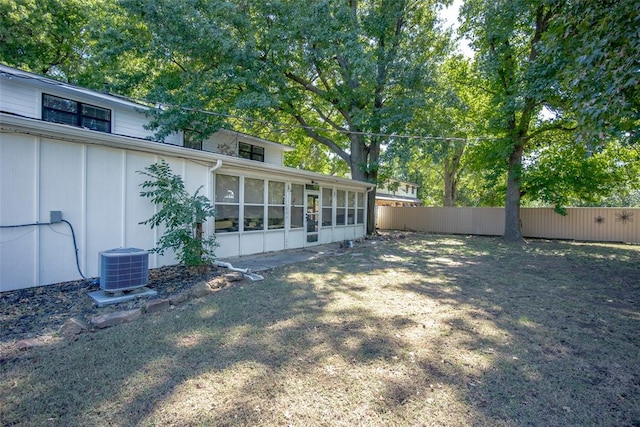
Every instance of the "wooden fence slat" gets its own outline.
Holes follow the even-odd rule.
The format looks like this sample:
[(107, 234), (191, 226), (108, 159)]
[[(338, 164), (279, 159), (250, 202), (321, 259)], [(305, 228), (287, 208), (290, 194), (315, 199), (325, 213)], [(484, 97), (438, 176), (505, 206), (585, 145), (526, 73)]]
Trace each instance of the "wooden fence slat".
[[(521, 208), (521, 216), (523, 237), (527, 237), (589, 241), (640, 243), (640, 208), (567, 208), (567, 216), (562, 216), (554, 212), (552, 208)], [(383, 230), (407, 230), (451, 234), (498, 235), (502, 235), (504, 227), (504, 208), (395, 207), (378, 206), (376, 210), (376, 227)]]

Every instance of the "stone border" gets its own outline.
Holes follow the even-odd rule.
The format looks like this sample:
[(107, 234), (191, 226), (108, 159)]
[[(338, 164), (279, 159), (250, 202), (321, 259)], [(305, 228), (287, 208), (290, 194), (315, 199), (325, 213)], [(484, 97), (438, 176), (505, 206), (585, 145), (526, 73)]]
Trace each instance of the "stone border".
[[(88, 323), (75, 317), (67, 319), (59, 330), (60, 336), (77, 341), (80, 334), (116, 326), (122, 324), (132, 322), (147, 314), (156, 314), (166, 311), (170, 308), (224, 289), (232, 283), (244, 280), (244, 276), (239, 272), (231, 272), (207, 281), (198, 282), (190, 288), (167, 298), (153, 299), (146, 302), (143, 307), (130, 310), (123, 310), (97, 315), (90, 318)], [(56, 338), (50, 336), (43, 336), (20, 340), (15, 343), (15, 348), (22, 351), (49, 343)]]

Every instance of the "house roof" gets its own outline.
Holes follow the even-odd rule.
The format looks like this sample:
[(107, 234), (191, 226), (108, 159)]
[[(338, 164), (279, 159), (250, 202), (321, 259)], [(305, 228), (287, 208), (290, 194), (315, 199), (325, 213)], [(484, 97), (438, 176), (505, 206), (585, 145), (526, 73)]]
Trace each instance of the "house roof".
[(385, 194), (377, 194), (376, 192), (376, 200), (381, 200), (398, 202), (422, 204), (421, 200), (416, 198), (399, 196), (393, 196)]
[[(117, 105), (135, 109), (151, 109), (156, 107), (133, 100), (123, 96), (105, 93), (85, 88), (49, 78), (8, 66), (0, 64), (0, 74), (10, 78), (19, 78), (29, 81), (30, 85), (40, 88), (46, 88), (55, 87), (57, 91), (74, 96), (79, 96), (99, 102), (111, 105)], [(233, 130), (221, 128), (218, 132), (223, 135), (235, 138), (239, 137), (243, 139), (263, 145), (276, 147), (284, 151), (294, 151), (296, 148)]]

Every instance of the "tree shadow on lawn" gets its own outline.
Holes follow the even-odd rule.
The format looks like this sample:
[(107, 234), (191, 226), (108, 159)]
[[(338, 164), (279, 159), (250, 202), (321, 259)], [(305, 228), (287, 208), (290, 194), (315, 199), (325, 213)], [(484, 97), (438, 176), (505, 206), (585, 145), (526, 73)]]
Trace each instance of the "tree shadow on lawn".
[[(289, 391), (289, 372), (299, 372), (302, 378), (326, 365), (327, 359), (335, 356), (342, 370), (344, 363), (358, 364), (393, 358), (399, 346), (397, 338), (384, 332), (396, 326), (397, 319), (382, 319), (363, 308), (338, 310), (327, 318), (326, 308), (333, 302), (335, 289), (319, 289), (312, 284), (276, 277), (275, 280), (233, 287), (156, 316), (145, 316), (133, 323), (80, 336), (78, 340), (32, 349), (3, 365), (0, 372), (4, 384), (8, 384), (1, 410), (3, 422), (9, 425), (75, 425), (204, 424), (208, 425), (253, 424), (286, 419), (287, 415), (271, 413), (268, 403), (285, 397), (292, 398), (298, 390)], [(192, 409), (186, 401), (206, 391)], [(340, 277), (336, 276), (331, 286), (341, 287)], [(297, 415), (314, 418), (319, 414)]]
[[(446, 247), (453, 237), (443, 237), (436, 251), (422, 251), (416, 269), (425, 272), (425, 280), (397, 284), (398, 288), (438, 301), (451, 313), (445, 324), (450, 328), (449, 336), (441, 343), (445, 349), (452, 340), (457, 350), (463, 352), (457, 362), (479, 355), (490, 355), (491, 364), (463, 394), (491, 419), (509, 424), (580, 425), (640, 425), (640, 338), (637, 333), (640, 327), (640, 255), (637, 247), (616, 247), (560, 242), (534, 241), (527, 245), (511, 245), (495, 240), (487, 250), (485, 238), (463, 237), (456, 239), (477, 252), (475, 257)], [(488, 324), (503, 332), (503, 338), (486, 340)], [(399, 257), (417, 253), (399, 246), (394, 254)], [(441, 282), (429, 280), (435, 276), (444, 278)]]
[[(156, 316), (145, 316), (134, 323), (82, 336), (76, 341), (33, 349), (1, 367), (0, 375), (5, 388), (0, 412), (4, 423), (28, 425), (169, 425), (249, 425), (253, 424), (400, 425), (431, 421), (452, 425), (591, 424), (630, 425), (639, 417), (638, 316), (638, 284), (628, 282), (638, 270), (637, 252), (627, 254), (628, 259), (609, 259), (606, 251), (570, 251), (568, 244), (552, 243), (551, 248), (508, 246), (490, 239), (422, 236), (407, 240), (364, 248), (359, 256), (347, 255), (280, 269), (267, 275), (266, 281), (235, 286)], [(614, 288), (628, 287), (629, 300), (609, 307), (607, 290), (597, 286), (613, 269), (619, 273)], [(509, 257), (522, 272), (515, 275)], [(556, 257), (563, 256), (564, 265), (558, 266)]]

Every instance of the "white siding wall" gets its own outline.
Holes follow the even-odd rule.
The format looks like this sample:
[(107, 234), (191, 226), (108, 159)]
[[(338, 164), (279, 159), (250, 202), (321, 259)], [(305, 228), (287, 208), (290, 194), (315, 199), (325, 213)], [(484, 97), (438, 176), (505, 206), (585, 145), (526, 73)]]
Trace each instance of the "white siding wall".
[[(112, 132), (116, 134), (129, 136), (139, 138), (153, 138), (154, 131), (145, 130), (144, 125), (149, 121), (145, 115), (134, 108), (118, 107), (112, 109)], [(166, 137), (164, 142), (169, 144), (182, 146), (183, 142), (182, 133), (175, 133)]]
[(21, 79), (14, 79), (0, 78), (0, 111), (6, 111), (25, 116), (35, 118), (39, 118), (40, 106), (38, 94), (34, 89), (20, 84)]
[(282, 150), (278, 149), (275, 147), (265, 147), (265, 157), (264, 162), (275, 165), (282, 166), (283, 164), (283, 154)]
[[(138, 223), (153, 215), (154, 207), (149, 200), (139, 197), (139, 184), (145, 179), (137, 171), (159, 160), (159, 156), (99, 146), (80, 144), (23, 135), (2, 133), (0, 137), (0, 197), (2, 204), (0, 211), (0, 225), (12, 225), (49, 222), (49, 211), (61, 210), (63, 218), (73, 225), (79, 250), (81, 269), (88, 278), (99, 275), (98, 252), (119, 247), (152, 248), (160, 232)], [(8, 290), (78, 279), (73, 244), (69, 228), (64, 222), (60, 224), (0, 229), (0, 291)], [(203, 184), (202, 194), (211, 197), (211, 185), (209, 167), (186, 160), (167, 158), (174, 172), (182, 174), (188, 190), (193, 191)], [(170, 254), (162, 257), (150, 255), (150, 267), (176, 263), (174, 257)]]
[(238, 136), (233, 132), (226, 132), (222, 131), (214, 134), (202, 143), (202, 150), (227, 155), (238, 156), (238, 141), (242, 142), (246, 142), (250, 144), (259, 146), (264, 148), (265, 152), (265, 157), (264, 162), (273, 165), (282, 166), (284, 161), (283, 149), (276, 146), (264, 144)]

